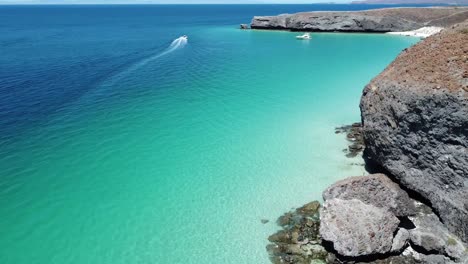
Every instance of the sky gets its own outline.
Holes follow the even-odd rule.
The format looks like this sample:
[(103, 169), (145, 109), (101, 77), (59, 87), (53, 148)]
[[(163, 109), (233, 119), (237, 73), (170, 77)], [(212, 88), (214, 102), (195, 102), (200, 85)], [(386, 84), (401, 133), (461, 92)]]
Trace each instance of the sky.
[(245, 4), (252, 3), (250, 4), (273, 3), (279, 4), (312, 3), (322, 3), (327, 2), (346, 3), (352, 0), (0, 0), (0, 4), (146, 4), (177, 4), (181, 3), (192, 4), (221, 4), (234, 3)]

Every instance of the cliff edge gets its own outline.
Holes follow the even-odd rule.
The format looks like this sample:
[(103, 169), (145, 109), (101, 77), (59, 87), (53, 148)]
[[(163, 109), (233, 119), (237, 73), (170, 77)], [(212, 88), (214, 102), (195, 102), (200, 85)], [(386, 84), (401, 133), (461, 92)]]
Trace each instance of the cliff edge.
[(424, 40), (405, 50), (380, 74), (365, 87), (361, 100), (362, 127), (354, 123), (352, 132), (345, 126), (336, 131), (349, 131), (348, 137), (362, 141), (354, 150), (365, 148), (364, 154), (368, 166), (375, 165), (374, 169), (383, 173), (348, 178), (337, 182), (323, 192), (323, 205), (316, 201), (281, 216), (277, 223), (283, 228), (269, 238), (268, 252), (272, 263), (378, 263), (382, 264), (401, 263), (428, 263), (447, 264), (468, 263), (468, 168), (468, 19)]
[(466, 242), (468, 241), (468, 20), (425, 40), (406, 50), (378, 76), (366, 86), (360, 103), (363, 126), (363, 134), (366, 147), (366, 155), (384, 168), (405, 187), (421, 196), (429, 202), (448, 229)]

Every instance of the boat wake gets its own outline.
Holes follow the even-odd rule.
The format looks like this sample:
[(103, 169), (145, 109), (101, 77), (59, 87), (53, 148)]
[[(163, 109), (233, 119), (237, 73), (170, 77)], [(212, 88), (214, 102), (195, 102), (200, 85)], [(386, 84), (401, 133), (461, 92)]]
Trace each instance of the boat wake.
[(126, 75), (130, 74), (130, 73), (135, 71), (149, 63), (173, 52), (179, 49), (184, 47), (187, 43), (188, 42), (187, 37), (183, 36), (176, 39), (171, 43), (167, 49), (162, 52), (143, 59), (133, 64), (124, 70), (108, 79), (106, 82), (107, 85), (111, 85)]
[(160, 53), (145, 59), (139, 62), (132, 67), (138, 68), (143, 66), (148, 63), (152, 61), (168, 54), (180, 48), (184, 47), (187, 43), (187, 38), (183, 37), (181, 37), (176, 39), (175, 39), (166, 50)]

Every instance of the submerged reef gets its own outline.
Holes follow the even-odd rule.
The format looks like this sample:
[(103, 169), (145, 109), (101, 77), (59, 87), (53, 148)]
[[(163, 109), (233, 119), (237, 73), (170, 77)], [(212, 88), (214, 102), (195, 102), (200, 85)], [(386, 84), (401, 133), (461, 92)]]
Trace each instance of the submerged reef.
[(355, 157), (362, 154), (363, 150), (364, 150), (365, 146), (362, 133), (362, 124), (360, 123), (354, 123), (351, 125), (347, 125), (335, 128), (335, 132), (336, 134), (340, 134), (344, 133), (346, 134), (346, 138), (350, 144), (347, 149), (343, 150), (346, 154), (346, 156), (350, 158)]

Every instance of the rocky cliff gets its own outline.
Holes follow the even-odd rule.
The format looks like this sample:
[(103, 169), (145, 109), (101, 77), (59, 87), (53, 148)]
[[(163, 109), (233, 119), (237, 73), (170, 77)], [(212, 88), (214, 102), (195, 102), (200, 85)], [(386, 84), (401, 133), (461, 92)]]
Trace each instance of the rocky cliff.
[(431, 37), (402, 52), (395, 61), (365, 87), (361, 101), (362, 127), (355, 125), (336, 129), (338, 133), (347, 132), (349, 137), (362, 139), (368, 166), (377, 164), (376, 168), (384, 173), (348, 178), (333, 184), (323, 192), (324, 205), (313, 202), (280, 217), (277, 222), (283, 229), (269, 237), (271, 244), (267, 247), (272, 263), (314, 263), (318, 261), (329, 263), (432, 263), (448, 264), (468, 263), (468, 169), (468, 19)]
[(366, 155), (387, 170), (401, 185), (423, 197), (434, 209), (448, 229), (468, 243), (468, 21), (433, 36), (406, 50), (382, 73), (368, 84), (363, 93), (360, 106), (362, 115), (364, 141), (366, 145)]
[(432, 8), (391, 8), (352, 12), (309, 12), (293, 14), (287, 14), (276, 16), (257, 16), (253, 18), (251, 25), (251, 29), (270, 29), (300, 31), (330, 31), (353, 32), (389, 32), (408, 31), (413, 30), (427, 26), (438, 26), (443, 27), (461, 22), (468, 18), (468, 7), (436, 7)]

